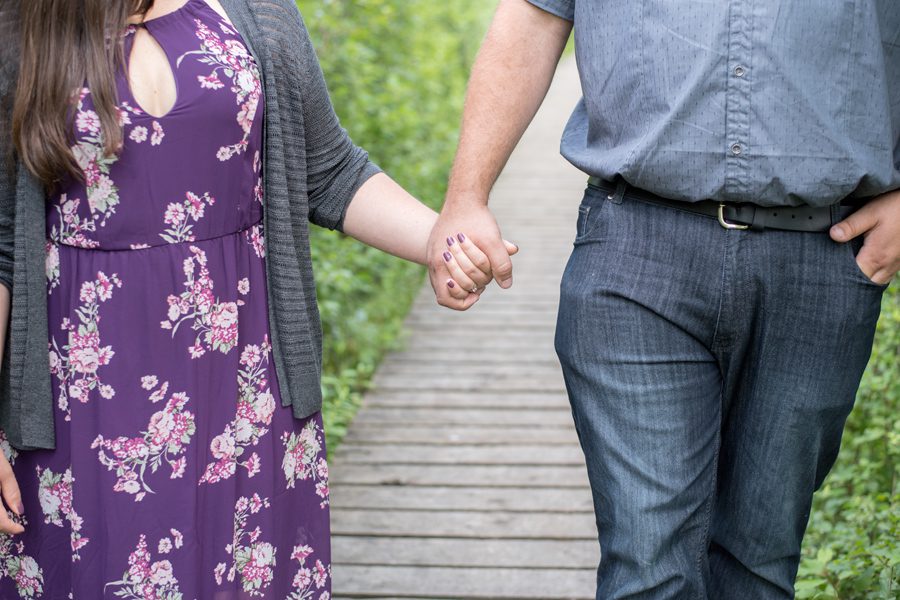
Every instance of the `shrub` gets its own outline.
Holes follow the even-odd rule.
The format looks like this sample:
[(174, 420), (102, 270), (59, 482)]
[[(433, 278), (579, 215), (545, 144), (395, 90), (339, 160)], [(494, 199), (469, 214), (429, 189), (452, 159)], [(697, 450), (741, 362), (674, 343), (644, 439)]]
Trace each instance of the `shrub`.
[[(412, 193), (435, 209), (441, 205), (456, 143), (468, 71), (491, 16), (493, 3), (474, 0), (439, 2), (432, 0), (299, 0), (299, 6), (313, 39), (338, 115), (356, 143), (367, 149), (375, 162)], [(424, 269), (368, 248), (347, 237), (313, 227), (311, 240), (324, 333), (323, 387), (326, 433), (331, 450), (338, 444), (381, 357), (395, 342), (414, 295), (424, 282)]]

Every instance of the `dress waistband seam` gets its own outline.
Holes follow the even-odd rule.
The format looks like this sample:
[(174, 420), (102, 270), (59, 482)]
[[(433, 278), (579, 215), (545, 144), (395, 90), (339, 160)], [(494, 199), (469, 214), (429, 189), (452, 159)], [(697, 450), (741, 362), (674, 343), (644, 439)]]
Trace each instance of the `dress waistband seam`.
[(52, 241), (56, 246), (70, 248), (78, 250), (109, 252), (130, 252), (144, 250), (150, 250), (155, 248), (175, 246), (186, 244), (195, 244), (240, 234), (253, 228), (258, 226), (262, 226), (264, 219), (261, 217), (258, 221), (241, 228), (241, 229), (212, 236), (200, 239), (190, 240), (186, 240), (175, 242), (166, 242), (158, 244), (148, 245), (135, 248), (93, 248), (57, 242), (48, 237), (47, 240)]

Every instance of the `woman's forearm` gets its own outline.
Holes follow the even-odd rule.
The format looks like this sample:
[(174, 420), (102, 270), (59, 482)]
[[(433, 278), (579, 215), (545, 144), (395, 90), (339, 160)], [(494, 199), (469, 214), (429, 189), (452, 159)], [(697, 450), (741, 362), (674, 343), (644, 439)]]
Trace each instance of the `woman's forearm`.
[(358, 190), (347, 209), (343, 225), (343, 231), (363, 243), (404, 259), (421, 264), (427, 264), (426, 245), (438, 214), (416, 199), (383, 172), (369, 178)]

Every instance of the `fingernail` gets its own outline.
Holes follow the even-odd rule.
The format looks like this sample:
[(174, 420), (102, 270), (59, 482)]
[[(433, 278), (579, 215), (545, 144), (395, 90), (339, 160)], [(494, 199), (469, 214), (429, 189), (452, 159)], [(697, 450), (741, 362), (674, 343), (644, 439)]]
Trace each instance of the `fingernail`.
[(455, 288), (455, 284), (454, 281), (448, 279), (447, 286), (452, 289)]
[(457, 240), (458, 239), (460, 243), (464, 243), (466, 239), (466, 238), (463, 233), (459, 233), (457, 236)]
[(504, 289), (507, 289), (511, 287), (512, 283), (512, 279), (505, 279), (500, 282), (500, 287)]
[(835, 225), (831, 230), (832, 236), (841, 239), (845, 239), (845, 233), (843, 228), (839, 225)]
[(17, 507), (17, 511), (19, 516), (22, 516), (24, 513), (24, 505), (21, 500), (20, 502), (19, 500)]
[(452, 259), (452, 255), (448, 252), (444, 252), (443, 255), (444, 260), (448, 262)]
[(452, 237), (448, 237), (446, 241), (448, 246), (453, 246), (455, 243), (455, 239), (451, 236)]

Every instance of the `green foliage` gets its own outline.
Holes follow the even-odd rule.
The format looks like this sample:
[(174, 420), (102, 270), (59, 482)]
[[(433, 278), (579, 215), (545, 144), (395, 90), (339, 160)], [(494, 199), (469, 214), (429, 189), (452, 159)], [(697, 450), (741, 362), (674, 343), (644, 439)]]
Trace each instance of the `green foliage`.
[(804, 554), (796, 586), (797, 598), (821, 600), (900, 599), (900, 460), (900, 290), (894, 285), (886, 294), (872, 358), (862, 383), (854, 410), (848, 420), (838, 461), (816, 498), (804, 544)]
[[(298, 4), (312, 36), (337, 113), (355, 142), (368, 150), (373, 160), (414, 195), (436, 209), (442, 202), (455, 147), (468, 72), (492, 13), (493, 3), (474, 0), (439, 2), (432, 0), (298, 0)], [(313, 227), (311, 239), (324, 335), (323, 388), (327, 443), (332, 450), (338, 444), (381, 357), (394, 343), (414, 294), (424, 281), (424, 269), (388, 256), (339, 234)]]

